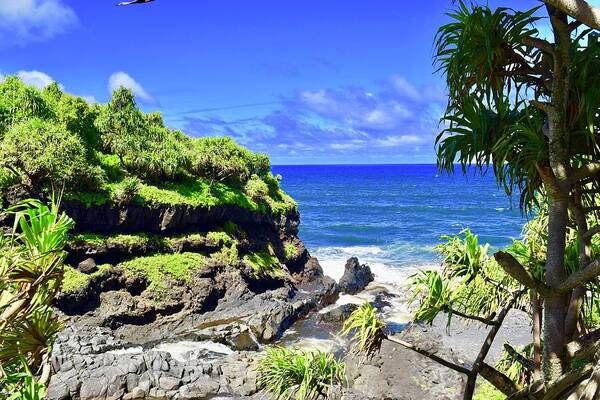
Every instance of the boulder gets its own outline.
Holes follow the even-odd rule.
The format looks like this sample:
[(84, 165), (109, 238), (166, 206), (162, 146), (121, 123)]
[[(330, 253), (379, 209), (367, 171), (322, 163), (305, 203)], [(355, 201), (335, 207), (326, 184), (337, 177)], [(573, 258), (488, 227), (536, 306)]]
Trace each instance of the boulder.
[(82, 272), (86, 274), (91, 274), (97, 271), (98, 269), (95, 260), (92, 258), (88, 258), (78, 264), (77, 269)]
[(355, 294), (363, 290), (368, 284), (374, 280), (374, 277), (368, 265), (364, 264), (361, 265), (357, 257), (352, 257), (346, 262), (344, 275), (342, 277), (339, 282), (340, 290), (348, 294)]

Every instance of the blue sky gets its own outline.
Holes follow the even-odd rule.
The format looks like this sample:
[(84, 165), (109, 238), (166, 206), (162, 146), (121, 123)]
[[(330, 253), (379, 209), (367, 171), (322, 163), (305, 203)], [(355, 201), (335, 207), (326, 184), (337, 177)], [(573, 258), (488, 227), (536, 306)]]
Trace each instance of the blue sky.
[[(438, 121), (445, 104), (443, 82), (431, 66), (432, 42), (436, 29), (447, 20), (444, 13), (452, 8), (452, 0), (406, 1), (313, 1), (239, 0), (235, 1), (157, 0), (150, 4), (114, 7), (115, 0), (0, 0), (0, 75), (18, 74), (26, 81), (40, 87), (55, 79), (68, 92), (101, 102), (108, 101), (110, 89), (122, 85), (132, 88), (143, 110), (161, 110), (168, 124), (191, 135), (229, 135), (253, 150), (270, 153), (274, 164), (356, 163), (434, 163), (433, 141), (439, 129)], [(490, 5), (532, 7), (540, 3), (533, 0), (490, 1)]]

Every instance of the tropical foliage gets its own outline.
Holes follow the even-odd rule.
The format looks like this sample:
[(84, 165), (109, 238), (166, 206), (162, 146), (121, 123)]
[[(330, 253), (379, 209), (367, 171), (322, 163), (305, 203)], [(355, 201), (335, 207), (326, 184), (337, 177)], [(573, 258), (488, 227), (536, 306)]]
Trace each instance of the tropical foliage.
[(289, 399), (306, 400), (314, 400), (322, 396), (327, 397), (333, 385), (343, 384), (345, 377), (345, 366), (331, 355), (316, 350), (308, 351), (297, 349), (289, 349), (282, 347), (274, 346), (267, 349), (264, 357), (260, 360), (258, 368), (258, 383), (260, 387), (270, 393), (275, 400)]
[(62, 325), (53, 314), (51, 304), (61, 285), (63, 274), (64, 247), (68, 232), (74, 225), (73, 220), (58, 211), (58, 206), (55, 202), (49, 207), (36, 200), (29, 200), (2, 212), (11, 214), (14, 218), (14, 228), (10, 234), (0, 234), (0, 381), (7, 387), (0, 386), (0, 395), (14, 394), (12, 398), (29, 398), (34, 399), (43, 397), (43, 386), (48, 382), (50, 375), (50, 350), (57, 333), (62, 329)]
[(23, 185), (36, 195), (41, 191), (51, 192), (53, 188), (64, 189), (66, 198), (81, 200), (87, 205), (103, 203), (109, 201), (121, 205), (136, 201), (140, 203), (177, 201), (184, 204), (193, 203), (208, 206), (219, 204), (233, 204), (267, 213), (285, 212), (295, 207), (294, 201), (281, 191), (278, 180), (271, 174), (269, 158), (264, 154), (254, 154), (231, 139), (210, 137), (192, 138), (180, 132), (166, 127), (160, 113), (144, 113), (139, 109), (131, 92), (124, 88), (117, 89), (107, 104), (89, 104), (82, 99), (65, 93), (54, 83), (41, 90), (25, 85), (16, 77), (7, 77), (0, 85), (0, 191), (14, 184)]
[[(585, 311), (588, 288), (597, 286), (600, 262), (593, 250), (593, 237), (600, 233), (596, 220), (600, 197), (600, 132), (600, 82), (597, 77), (600, 70), (600, 46), (594, 29), (600, 28), (599, 11), (582, 0), (575, 6), (564, 0), (543, 0), (548, 18), (543, 20), (541, 7), (523, 11), (507, 8), (495, 9), (461, 1), (449, 15), (451, 22), (439, 28), (435, 41), (435, 62), (446, 81), (449, 97), (442, 121), (444, 128), (436, 140), (439, 168), (453, 173), (457, 161), (464, 174), (470, 168), (483, 172), (490, 170), (508, 194), (519, 193), (522, 211), (531, 211), (545, 202), (548, 223), (540, 228), (540, 240), (516, 243), (510, 251), (497, 252), (494, 257), (504, 272), (533, 294), (531, 298), (535, 325), (540, 326), (544, 347), (541, 356), (539, 339), (535, 339), (534, 359), (541, 357), (541, 376), (547, 383), (557, 381), (569, 371), (567, 344), (581, 337), (581, 316)], [(552, 34), (548, 40), (540, 35), (536, 26), (548, 21)], [(548, 395), (559, 389), (548, 389)], [(537, 323), (543, 316), (543, 324)]]

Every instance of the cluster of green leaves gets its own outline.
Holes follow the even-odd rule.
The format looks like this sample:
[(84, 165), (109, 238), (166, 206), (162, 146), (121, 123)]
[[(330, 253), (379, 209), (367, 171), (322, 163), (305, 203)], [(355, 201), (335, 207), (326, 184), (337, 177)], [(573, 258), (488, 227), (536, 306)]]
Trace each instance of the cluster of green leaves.
[(296, 207), (295, 202), (281, 191), (278, 179), (271, 174), (269, 158), (264, 154), (255, 154), (228, 138), (203, 137), (193, 138), (165, 126), (160, 113), (144, 113), (140, 111), (131, 92), (124, 88), (117, 89), (107, 104), (89, 104), (82, 99), (65, 93), (54, 83), (41, 90), (25, 85), (16, 77), (7, 77), (0, 85), (0, 191), (17, 182), (41, 190), (64, 188), (66, 198), (79, 200), (89, 205), (111, 201), (119, 206), (133, 202), (142, 204), (155, 203), (210, 206), (224, 204), (233, 204), (263, 212), (283, 213)]
[(344, 322), (340, 334), (345, 336), (352, 334), (352, 339), (355, 343), (352, 351), (357, 354), (363, 353), (367, 356), (378, 350), (385, 335), (383, 331), (385, 327), (385, 323), (378, 317), (377, 309), (369, 303), (365, 303), (351, 313), (351, 314)]
[(455, 312), (488, 319), (500, 307), (508, 302), (511, 296), (511, 291), (518, 288), (518, 283), (508, 276), (497, 263), (488, 253), (489, 245), (480, 245), (477, 237), (468, 228), (455, 235), (446, 235), (441, 237), (446, 241), (435, 247), (442, 259), (443, 268), (439, 270), (418, 271), (410, 280), (413, 292), (411, 302), (418, 301), (418, 307), (414, 316), (416, 320), (431, 323), (440, 312), (447, 312), (449, 325)]
[[(73, 220), (58, 211), (58, 206), (55, 202), (49, 207), (36, 200), (29, 200), (2, 212), (13, 214), (15, 223), (11, 234), (0, 233), (0, 381), (0, 395), (8, 395), (3, 386), (6, 385), (15, 393), (33, 398), (43, 398), (43, 384), (47, 383), (50, 375), (50, 350), (57, 333), (62, 329), (62, 325), (53, 314), (52, 302), (60, 287), (63, 275), (63, 261), (66, 254), (63, 250), (68, 232), (74, 225)], [(34, 376), (40, 376), (40, 383), (36, 382)]]
[[(549, 82), (554, 71), (551, 57), (535, 47), (525, 45), (528, 39), (535, 38), (540, 34), (535, 26), (539, 18), (536, 14), (538, 7), (523, 12), (508, 8), (490, 9), (488, 5), (468, 4), (461, 1), (456, 9), (448, 14), (452, 21), (438, 29), (435, 42), (435, 61), (439, 70), (444, 74), (449, 91), (449, 101), (443, 118), (447, 127), (437, 137), (438, 165), (451, 173), (455, 170), (454, 162), (458, 160), (464, 173), (470, 164), (483, 173), (491, 166), (498, 182), (511, 195), (516, 187), (521, 195), (521, 205), (525, 210), (537, 205), (537, 193), (544, 190), (540, 173), (549, 167), (549, 149), (544, 127), (546, 114), (531, 103), (532, 99), (546, 102), (551, 96)], [(597, 145), (600, 116), (597, 112), (600, 89), (600, 44), (590, 28), (574, 31), (571, 50), (569, 111), (565, 129), (570, 132), (569, 155), (572, 165), (579, 166), (600, 157), (600, 149)]]
[(298, 349), (290, 349), (275, 346), (267, 348), (265, 356), (259, 361), (258, 370), (258, 384), (260, 388), (269, 392), (275, 400), (289, 399), (306, 400), (315, 400), (323, 397), (327, 398), (333, 385), (342, 384), (345, 380), (345, 365), (335, 359), (332, 355), (317, 351), (306, 351)]

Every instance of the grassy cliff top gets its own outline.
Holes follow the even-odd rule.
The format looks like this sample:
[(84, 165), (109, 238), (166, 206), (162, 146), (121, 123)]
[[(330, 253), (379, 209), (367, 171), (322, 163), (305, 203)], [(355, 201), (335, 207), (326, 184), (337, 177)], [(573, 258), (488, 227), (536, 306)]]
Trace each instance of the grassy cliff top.
[(26, 85), (15, 77), (8, 77), (0, 85), (0, 190), (3, 191), (16, 184), (47, 191), (64, 189), (65, 198), (80, 201), (89, 206), (110, 203), (118, 205), (133, 204), (148, 205), (157, 204), (203, 206), (233, 204), (258, 212), (280, 214), (296, 208), (294, 201), (280, 189), (279, 178), (271, 174), (269, 156), (249, 151), (227, 137), (208, 137), (194, 138), (165, 126), (160, 113), (144, 113), (138, 108), (131, 92), (124, 88), (117, 89), (107, 104), (89, 104), (81, 98), (64, 93), (55, 82), (42, 90)]

